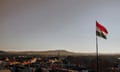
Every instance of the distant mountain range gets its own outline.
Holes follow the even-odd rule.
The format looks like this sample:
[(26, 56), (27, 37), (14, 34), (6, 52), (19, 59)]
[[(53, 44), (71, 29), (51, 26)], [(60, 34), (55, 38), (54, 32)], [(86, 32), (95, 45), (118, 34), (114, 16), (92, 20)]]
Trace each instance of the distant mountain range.
[(94, 55), (94, 53), (79, 53), (71, 52), (64, 50), (50, 50), (46, 51), (0, 51), (0, 54), (4, 54), (2, 55), (6, 54), (19, 55), (43, 55), (50, 56), (48, 55), (61, 56), (66, 56), (70, 55), (74, 56), (81, 55)]
[[(0, 55), (9, 55), (7, 54), (12, 55), (39, 55), (52, 56), (70, 56), (68, 55), (73, 56), (94, 56), (97, 54), (93, 53), (79, 53), (71, 52), (64, 50), (49, 50), (47, 51), (0, 51)], [(120, 55), (120, 54), (99, 54), (102, 55)]]

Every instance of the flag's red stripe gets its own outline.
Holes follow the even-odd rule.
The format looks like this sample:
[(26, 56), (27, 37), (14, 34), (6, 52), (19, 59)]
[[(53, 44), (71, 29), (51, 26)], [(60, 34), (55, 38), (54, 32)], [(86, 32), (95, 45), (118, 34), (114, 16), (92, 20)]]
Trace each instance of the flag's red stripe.
[(96, 21), (96, 25), (99, 29), (107, 34), (108, 34), (108, 32), (106, 28)]

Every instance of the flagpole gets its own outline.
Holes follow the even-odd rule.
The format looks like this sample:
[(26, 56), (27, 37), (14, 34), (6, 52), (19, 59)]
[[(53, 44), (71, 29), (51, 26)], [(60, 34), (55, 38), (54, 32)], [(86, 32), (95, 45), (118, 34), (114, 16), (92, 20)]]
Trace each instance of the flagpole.
[(101, 37), (105, 39), (107, 39), (106, 34), (107, 36), (108, 32), (106, 28), (96, 21), (96, 62), (97, 68), (97, 72), (99, 72), (100, 68), (99, 67), (99, 54), (98, 50), (99, 52), (98, 47), (98, 40), (97, 36)]
[(98, 47), (98, 42), (97, 33), (96, 36), (96, 62), (97, 68), (97, 72), (99, 72), (99, 60)]

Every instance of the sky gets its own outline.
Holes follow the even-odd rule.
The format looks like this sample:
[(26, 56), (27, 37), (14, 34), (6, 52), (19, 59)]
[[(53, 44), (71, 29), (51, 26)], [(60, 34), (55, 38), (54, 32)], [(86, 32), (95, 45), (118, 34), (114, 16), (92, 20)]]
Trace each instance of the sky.
[(9, 51), (36, 51), (57, 50), (65, 50), (73, 52), (85, 52), (89, 53), (97, 51), (96, 50), (96, 20), (107, 28), (108, 32), (107, 40), (98, 37), (98, 44), (99, 52), (102, 53), (120, 53), (120, 4), (120, 0), (0, 0), (0, 50)]

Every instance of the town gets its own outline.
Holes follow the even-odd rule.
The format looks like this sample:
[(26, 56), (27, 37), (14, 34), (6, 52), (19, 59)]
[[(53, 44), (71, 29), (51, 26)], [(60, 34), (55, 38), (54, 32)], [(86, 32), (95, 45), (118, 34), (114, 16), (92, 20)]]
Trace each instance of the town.
[[(55, 56), (37, 55), (1, 55), (0, 58), (0, 72), (96, 72), (96, 56), (71, 56), (73, 55), (69, 56), (59, 56), (53, 55)], [(99, 71), (102, 72), (120, 72), (120, 62), (119, 58), (116, 58), (120, 56), (100, 56), (99, 59)]]

